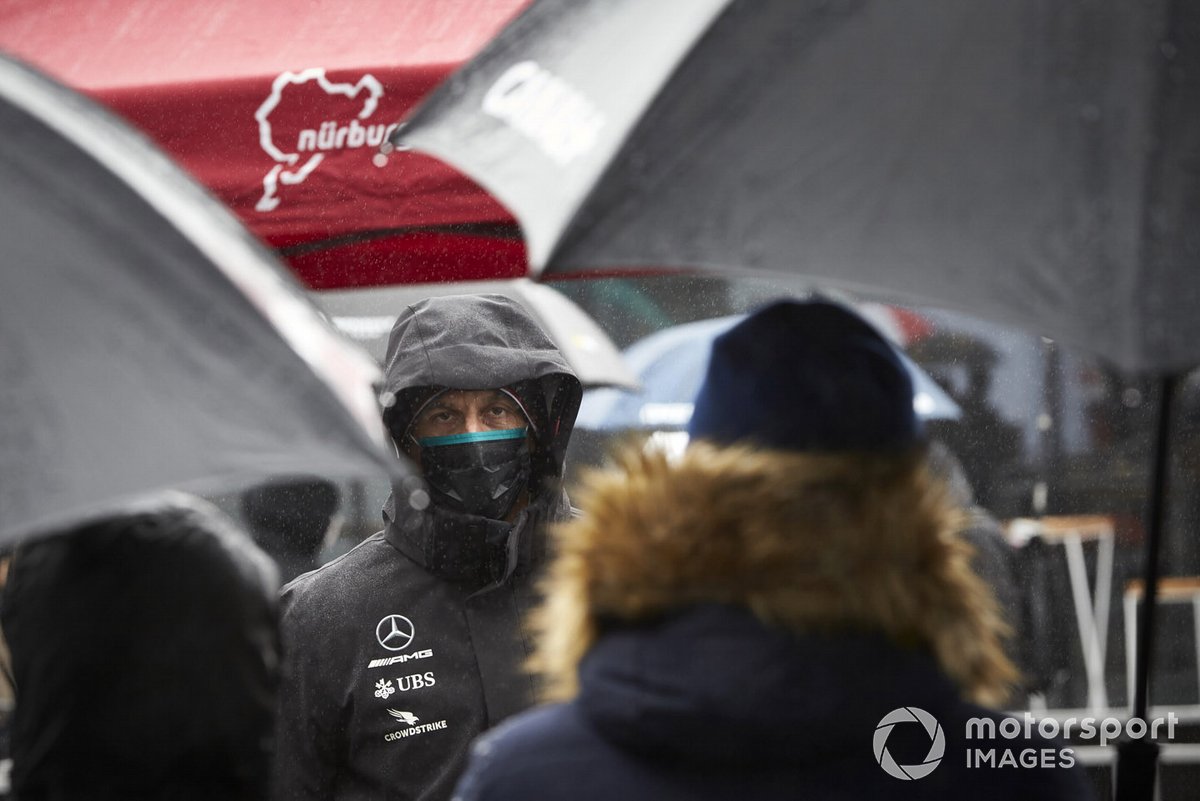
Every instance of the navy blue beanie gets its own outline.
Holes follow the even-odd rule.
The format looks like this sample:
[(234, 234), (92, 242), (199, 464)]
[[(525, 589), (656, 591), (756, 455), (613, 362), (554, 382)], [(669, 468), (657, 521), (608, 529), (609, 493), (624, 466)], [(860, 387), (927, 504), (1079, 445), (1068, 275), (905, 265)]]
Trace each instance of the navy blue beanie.
[(688, 429), (691, 438), (723, 444), (745, 442), (765, 448), (798, 451), (875, 451), (899, 449), (915, 443), (922, 437), (922, 426), (914, 411), (912, 378), (895, 350), (872, 326), (847, 307), (824, 301), (781, 301), (765, 307), (714, 340), (710, 361)]

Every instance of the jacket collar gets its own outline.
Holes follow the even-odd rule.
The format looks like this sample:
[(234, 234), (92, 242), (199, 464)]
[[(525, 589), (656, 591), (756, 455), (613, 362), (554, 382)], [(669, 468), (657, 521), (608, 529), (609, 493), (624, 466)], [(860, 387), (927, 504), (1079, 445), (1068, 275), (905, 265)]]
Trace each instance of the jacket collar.
[(506, 584), (515, 576), (530, 572), (544, 562), (546, 551), (546, 522), (555, 522), (569, 517), (570, 507), (565, 494), (560, 491), (555, 495), (545, 496), (532, 503), (511, 523), (458, 513), (433, 505), (421, 512), (414, 511), (398, 518), (394, 493), (387, 499), (383, 512), (387, 541), (430, 573), (476, 591), (484, 591)]

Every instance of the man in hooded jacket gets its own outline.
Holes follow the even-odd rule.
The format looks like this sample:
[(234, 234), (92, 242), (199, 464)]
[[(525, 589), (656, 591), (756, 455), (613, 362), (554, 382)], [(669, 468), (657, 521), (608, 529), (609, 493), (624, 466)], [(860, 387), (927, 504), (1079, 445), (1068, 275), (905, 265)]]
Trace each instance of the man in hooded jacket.
[(417, 462), (427, 484), (396, 486), (384, 509), (385, 528), (344, 556), (294, 581), (283, 590), (285, 664), (274, 797), (279, 801), (299, 799), (448, 799), (465, 761), (469, 743), (478, 734), (534, 702), (536, 687), (522, 666), (530, 650), (522, 632), (522, 616), (535, 600), (533, 580), (545, 553), (545, 526), (572, 515), (561, 481), (565, 451), (582, 395), (582, 386), (548, 337), (518, 303), (500, 295), (431, 298), (403, 309), (393, 328), (387, 349), (384, 420), (398, 452)]

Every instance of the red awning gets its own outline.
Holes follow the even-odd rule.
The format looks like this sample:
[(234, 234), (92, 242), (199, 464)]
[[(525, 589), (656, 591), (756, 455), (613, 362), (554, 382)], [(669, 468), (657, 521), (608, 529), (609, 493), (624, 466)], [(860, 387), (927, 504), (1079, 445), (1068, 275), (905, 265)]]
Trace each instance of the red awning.
[(524, 250), (510, 214), (474, 183), (431, 158), (407, 152), (378, 157), (378, 146), (394, 123), (454, 68), (479, 50), (529, 0), (309, 0), (208, 0), (113, 0), (97, 4), (64, 0), (25, 0), (0, 6), (0, 48), (101, 101), (149, 135), (224, 202), (263, 240), (281, 250), (303, 281), (313, 288), (465, 279), (525, 274)]

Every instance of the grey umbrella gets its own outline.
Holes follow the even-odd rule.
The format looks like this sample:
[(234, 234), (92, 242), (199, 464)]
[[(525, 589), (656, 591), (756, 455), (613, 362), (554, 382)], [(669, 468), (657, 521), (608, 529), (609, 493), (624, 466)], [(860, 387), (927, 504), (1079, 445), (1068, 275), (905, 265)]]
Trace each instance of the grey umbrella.
[(522, 278), (502, 281), (464, 282), (318, 291), (311, 294), (314, 303), (328, 315), (339, 330), (364, 346), (375, 360), (383, 364), (389, 334), (401, 309), (426, 297), (454, 294), (499, 293), (517, 300), (531, 313), (558, 347), (584, 387), (618, 387), (636, 391), (639, 386), (637, 377), (625, 363), (620, 352), (598, 323), (568, 297), (547, 285)]
[(201, 493), (229, 492), (264, 476), (297, 473), (407, 477), (409, 470), (385, 453), (373, 385), (377, 372), (367, 356), (335, 335), (273, 258), (225, 211), (144, 139), (84, 98), (7, 59), (0, 58), (0, 313), (0, 548), (28, 535), (73, 525), (154, 489), (177, 487)]
[[(514, 212), (526, 234), (534, 274), (655, 266), (761, 270), (818, 279), (897, 300), (956, 308), (1097, 352), (1122, 368), (1166, 376), (1148, 532), (1147, 579), (1134, 713), (1144, 718), (1171, 399), (1179, 373), (1200, 361), (1200, 82), (1200, 4), (1169, 0), (1066, 2), (1035, 0), (755, 0), (548, 0), (536, 3), (423, 105), (395, 140), (440, 157), (472, 176)], [(1123, 753), (1116, 780), (1124, 792), (1154, 775), (1129, 761), (1137, 742)]]

